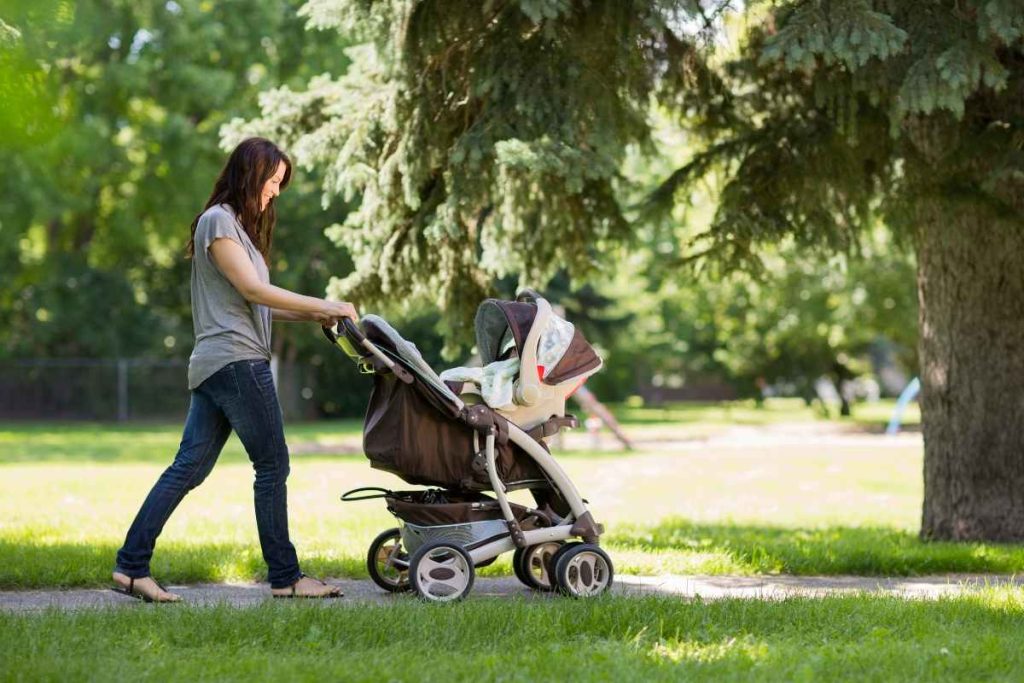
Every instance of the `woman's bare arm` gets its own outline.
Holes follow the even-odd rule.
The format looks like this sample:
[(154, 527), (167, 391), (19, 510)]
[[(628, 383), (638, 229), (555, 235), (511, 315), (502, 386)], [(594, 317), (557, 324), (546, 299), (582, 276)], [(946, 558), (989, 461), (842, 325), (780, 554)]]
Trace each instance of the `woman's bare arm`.
[[(326, 321), (343, 317), (357, 318), (355, 308), (348, 302), (332, 302), (314, 297), (303, 295), (260, 281), (255, 268), (241, 245), (231, 239), (222, 238), (214, 240), (209, 249), (215, 264), (236, 289), (247, 301), (268, 306), (287, 315), (292, 314), (291, 320), (300, 319)], [(296, 315), (309, 316), (296, 319)]]
[(285, 309), (273, 308), (271, 310), (272, 320), (276, 322), (311, 322), (315, 320), (322, 320), (316, 316), (316, 314), (312, 314), (302, 313)]

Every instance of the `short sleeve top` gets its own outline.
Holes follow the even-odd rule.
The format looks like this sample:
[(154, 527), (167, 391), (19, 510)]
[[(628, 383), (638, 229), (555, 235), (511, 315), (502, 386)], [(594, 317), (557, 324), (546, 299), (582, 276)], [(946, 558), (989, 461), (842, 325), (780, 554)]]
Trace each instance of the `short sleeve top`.
[(245, 231), (231, 206), (226, 203), (209, 207), (200, 217), (194, 235), (194, 252), (191, 275), (191, 303), (195, 341), (188, 368), (188, 386), (190, 390), (197, 388), (204, 380), (229, 363), (240, 360), (257, 359), (271, 359), (271, 312), (268, 306), (248, 302), (217, 267), (209, 251), (210, 245), (218, 238), (231, 239), (243, 247), (254, 265), (261, 282), (269, 283), (269, 272), (262, 256)]

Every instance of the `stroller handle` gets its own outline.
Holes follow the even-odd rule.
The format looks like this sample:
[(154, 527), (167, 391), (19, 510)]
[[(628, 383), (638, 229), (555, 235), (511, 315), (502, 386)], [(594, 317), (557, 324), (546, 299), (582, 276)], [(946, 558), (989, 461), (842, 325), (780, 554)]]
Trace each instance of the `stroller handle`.
[(339, 338), (343, 335), (358, 346), (364, 349), (380, 363), (391, 371), (406, 384), (411, 384), (414, 380), (413, 376), (404, 368), (396, 363), (371, 342), (367, 338), (352, 318), (345, 317), (340, 320), (338, 327), (344, 329), (342, 335), (327, 327), (322, 327), (323, 332), (327, 339), (334, 345), (338, 345)]
[[(345, 317), (339, 323), (339, 328), (344, 326), (344, 333), (361, 345), (365, 344), (366, 338), (363, 333), (351, 318)], [(336, 343), (340, 335), (332, 329), (328, 327), (322, 327), (323, 333), (332, 344)]]

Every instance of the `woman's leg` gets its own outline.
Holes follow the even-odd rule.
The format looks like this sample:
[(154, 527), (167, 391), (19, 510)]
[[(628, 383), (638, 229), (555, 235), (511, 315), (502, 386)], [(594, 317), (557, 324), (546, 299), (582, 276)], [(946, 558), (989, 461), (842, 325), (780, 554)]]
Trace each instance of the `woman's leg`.
[(150, 492), (127, 533), (124, 545), (118, 552), (115, 571), (132, 578), (149, 577), (149, 565), (156, 541), (169, 517), (188, 491), (199, 485), (211, 471), (230, 432), (230, 426), (223, 412), (211, 398), (198, 391), (191, 393), (191, 401), (180, 446), (172, 465), (165, 470)]
[(232, 363), (239, 391), (239, 401), (222, 406), (229, 421), (247, 451), (255, 471), (254, 494), (255, 509), (259, 538), (264, 559), (268, 567), (268, 578), (273, 589), (293, 585), (301, 576), (296, 551), (289, 537), (286, 481), (290, 471), (289, 456), (284, 437), (282, 416), (268, 361), (254, 361)]

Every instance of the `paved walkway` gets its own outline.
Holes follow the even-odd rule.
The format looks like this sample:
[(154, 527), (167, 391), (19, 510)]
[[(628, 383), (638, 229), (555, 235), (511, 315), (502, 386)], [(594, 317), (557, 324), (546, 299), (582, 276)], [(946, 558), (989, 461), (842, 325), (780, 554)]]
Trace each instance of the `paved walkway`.
[[(943, 595), (962, 594), (992, 586), (1011, 586), (1024, 589), (1024, 577), (1001, 575), (951, 575), (905, 578), (889, 578), (846, 576), (830, 577), (764, 576), (670, 576), (646, 577), (625, 575), (617, 577), (613, 592), (620, 595), (633, 596), (654, 595), (709, 599), (736, 598), (763, 599), (779, 599), (792, 596), (817, 597), (840, 594), (865, 593), (899, 596), (911, 599), (933, 599)], [(143, 603), (106, 589), (76, 589), (72, 590), (0, 591), (0, 610), (22, 612), (56, 607), (66, 609), (117, 607), (138, 607)], [(272, 600), (268, 584), (206, 584), (168, 587), (190, 605), (205, 606), (224, 604), (235, 606), (252, 606)], [(381, 590), (368, 580), (341, 580), (329, 580), (341, 587), (347, 597), (329, 603), (338, 605), (381, 604), (410, 598), (405, 595), (395, 596)], [(513, 577), (503, 578), (478, 578), (470, 597), (502, 597), (521, 596), (528, 599), (551, 599), (551, 594), (529, 591)]]

